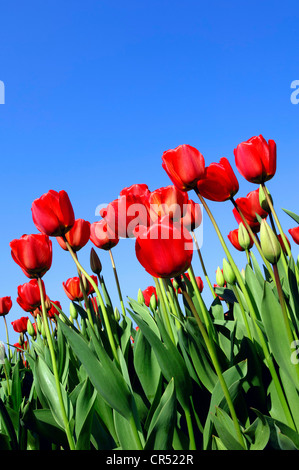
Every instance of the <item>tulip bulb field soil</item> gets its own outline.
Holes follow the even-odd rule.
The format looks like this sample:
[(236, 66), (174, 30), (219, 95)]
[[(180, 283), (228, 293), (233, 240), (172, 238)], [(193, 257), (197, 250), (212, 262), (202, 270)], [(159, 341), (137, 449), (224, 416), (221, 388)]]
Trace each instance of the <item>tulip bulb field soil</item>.
[[(145, 183), (123, 188), (118, 197), (101, 210), (101, 220), (93, 222), (75, 218), (75, 210), (66, 191), (45, 188), (45, 193), (32, 202), (31, 215), (37, 232), (23, 235), (10, 242), (11, 262), (16, 263), (24, 275), (24, 284), (15, 287), (17, 294), (16, 302), (24, 312), (16, 321), (9, 321), (14, 302), (8, 294), (0, 299), (1, 333), (0, 356), (0, 449), (5, 450), (194, 451), (213, 450), (299, 450), (299, 265), (291, 251), (299, 242), (299, 216), (294, 212), (274, 206), (275, 194), (270, 194), (266, 182), (279, 176), (276, 171), (276, 143), (259, 135), (239, 144), (233, 152), (236, 173), (227, 157), (208, 165), (199, 150), (189, 145), (181, 145), (162, 154), (162, 170), (169, 176), (169, 185), (151, 191)], [(122, 287), (114, 261), (113, 248), (125, 238), (133, 238), (140, 269), (147, 272), (152, 282), (134, 298), (128, 298)], [(52, 269), (52, 242), (56, 238), (56, 249), (65, 250), (72, 259), (75, 275), (62, 283), (70, 308), (64, 312), (60, 302), (47, 296), (47, 272)], [(219, 240), (219, 265), (215, 266), (212, 278), (206, 267), (207, 255), (196, 239), (196, 229), (201, 226), (203, 213), (209, 218)], [(227, 234), (222, 234), (210, 207), (210, 200), (219, 204), (229, 200), (238, 227)], [(110, 298), (101, 263), (103, 250), (110, 255), (118, 298)], [(88, 241), (92, 243), (89, 266), (82, 266), (79, 250), (86, 250)], [(253, 184), (249, 194), (242, 193), (242, 180)], [(212, 302), (208, 305), (201, 296), (204, 289), (212, 294)], [(10, 327), (17, 333), (19, 340), (14, 345), (10, 341)], [(193, 272), (194, 257), (200, 261), (201, 272)], [(244, 255), (242, 270), (237, 265), (234, 256)], [(282, 210), (290, 225), (283, 228), (280, 221)]]

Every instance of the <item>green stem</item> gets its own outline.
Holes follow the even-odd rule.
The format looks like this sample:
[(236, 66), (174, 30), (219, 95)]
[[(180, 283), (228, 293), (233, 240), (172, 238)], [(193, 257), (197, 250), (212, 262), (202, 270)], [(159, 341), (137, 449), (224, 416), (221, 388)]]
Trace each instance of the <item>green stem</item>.
[(44, 296), (42, 282), (41, 278), (39, 276), (38, 283), (40, 292), (42, 309), (44, 328), (45, 328), (46, 336), (51, 357), (54, 377), (59, 401), (66, 433), (68, 439), (70, 450), (75, 450), (75, 446), (74, 442), (73, 437), (70, 430), (70, 426), (65, 409), (62, 395), (56, 359), (53, 342), (48, 323), (47, 311), (46, 309)]
[(171, 324), (165, 301), (165, 294), (164, 289), (161, 289), (159, 280), (157, 278), (153, 277), (156, 287), (157, 294), (159, 299), (160, 299), (164, 321), (168, 331), (170, 338), (175, 345), (175, 341)]
[[(77, 270), (80, 282), (80, 288), (83, 295), (85, 306), (88, 318), (91, 325), (94, 330), (94, 326), (90, 308), (89, 301), (84, 284), (81, 270), (80, 270), (77, 265)], [(78, 261), (78, 257), (76, 253), (74, 251), (74, 255)]]
[(117, 350), (108, 315), (107, 310), (97, 285), (91, 276), (84, 269), (79, 262), (67, 240), (65, 239), (66, 246), (72, 257), (76, 265), (85, 276), (90, 283), (93, 287), (98, 297), (103, 316), (106, 329), (110, 344), (114, 358), (118, 364), (119, 362), (118, 356), (117, 354)]
[(233, 291), (235, 295), (241, 310), (242, 316), (247, 330), (248, 336), (251, 341), (253, 340), (248, 322), (247, 315), (244, 309), (238, 290), (236, 286), (233, 286)]
[(190, 414), (190, 409), (184, 409), (186, 421), (188, 431), (189, 439), (189, 450), (196, 450), (196, 445), (195, 440), (193, 427), (191, 413)]
[(9, 337), (7, 325), (6, 318), (7, 317), (3, 316), (5, 327), (6, 332), (7, 344), (9, 354), (8, 354), (10, 361), (12, 357), (12, 354), (9, 343)]
[(211, 283), (208, 275), (206, 269), (202, 255), (194, 231), (192, 231), (192, 235), (194, 239), (195, 244), (200, 261), (204, 275), (206, 279), (212, 294), (215, 299), (216, 297), (216, 295), (213, 287)]
[(124, 305), (123, 299), (120, 286), (119, 280), (115, 264), (114, 259), (111, 248), (109, 251), (109, 253), (110, 257), (114, 274), (115, 279), (117, 287), (119, 297), (121, 305), (123, 316), (126, 317), (126, 311)]

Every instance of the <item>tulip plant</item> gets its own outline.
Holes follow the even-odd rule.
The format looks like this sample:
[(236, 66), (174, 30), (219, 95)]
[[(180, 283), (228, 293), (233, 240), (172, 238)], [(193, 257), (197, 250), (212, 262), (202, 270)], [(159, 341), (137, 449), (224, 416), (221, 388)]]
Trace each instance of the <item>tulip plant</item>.
[[(17, 301), (25, 315), (10, 323), (19, 336), (19, 342), (11, 345), (6, 319), (13, 306), (11, 297), (0, 297), (0, 314), (3, 318), (3, 337), (0, 350), (0, 450), (7, 450), (191, 451), (210, 450), (299, 450), (299, 264), (293, 257), (291, 244), (281, 226), (274, 200), (265, 184), (276, 174), (276, 143), (257, 135), (234, 149), (235, 164), (241, 176), (254, 185), (249, 194), (235, 198), (240, 189), (238, 180), (227, 157), (207, 165), (203, 156), (195, 147), (183, 145), (162, 153), (162, 166), (170, 179), (170, 185), (150, 191), (146, 184), (137, 184), (123, 189), (118, 197), (102, 210), (100, 221), (90, 222), (76, 218), (67, 192), (50, 190), (32, 203), (32, 217), (38, 233), (24, 235), (10, 242), (12, 258), (25, 274), (24, 284), (17, 286)], [(141, 285), (135, 299), (126, 297), (119, 279), (112, 249), (125, 238), (134, 238), (136, 257), (151, 279), (147, 287)], [(53, 241), (56, 237), (56, 249), (64, 249), (74, 262), (74, 277), (63, 281), (63, 288), (70, 305), (69, 312), (63, 311), (60, 299), (51, 300), (47, 294), (47, 273), (52, 267)], [(215, 267), (215, 280), (206, 269), (204, 248), (199, 248), (195, 230), (202, 224), (202, 210), (206, 212), (219, 239), (219, 265)], [(223, 236), (207, 201), (229, 201), (238, 226)], [(118, 299), (111, 299), (100, 259), (108, 253), (111, 260), (113, 279), (117, 285)], [(299, 216), (285, 208), (294, 226), (288, 230), (294, 243), (299, 245)], [(93, 246), (90, 252), (90, 266), (81, 266), (80, 253), (90, 240)], [(244, 254), (244, 265), (239, 269), (234, 259), (234, 249)], [(211, 289), (212, 303), (208, 306), (202, 295), (203, 289)], [(194, 272), (193, 259), (199, 257), (201, 273)]]

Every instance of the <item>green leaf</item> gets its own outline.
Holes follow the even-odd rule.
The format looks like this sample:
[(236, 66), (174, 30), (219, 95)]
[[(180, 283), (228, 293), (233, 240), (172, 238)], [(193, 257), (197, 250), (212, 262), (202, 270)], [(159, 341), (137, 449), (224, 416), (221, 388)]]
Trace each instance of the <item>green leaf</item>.
[(298, 215), (293, 212), (286, 209), (281, 209), (285, 212), (294, 220), (299, 224), (299, 215)]
[(229, 450), (245, 450), (238, 441), (237, 438), (233, 422), (226, 412), (217, 407), (216, 414), (212, 416), (212, 419), (219, 437), (224, 446)]
[[(121, 450), (140, 450), (140, 444), (133, 429), (132, 430), (131, 420), (128, 420), (121, 415), (115, 410), (113, 412), (114, 418), (114, 422), (117, 435), (119, 441), (121, 445)], [(142, 436), (140, 434), (139, 439), (142, 440)]]
[(263, 450), (269, 442), (270, 434), (270, 428), (268, 423), (264, 416), (258, 410), (254, 410), (258, 416), (252, 424), (244, 431), (244, 435), (249, 439), (250, 443), (249, 450)]
[(77, 439), (76, 444), (76, 450), (90, 450), (90, 437), (92, 426), (94, 404), (97, 392), (93, 387), (88, 379), (86, 379), (81, 389), (76, 402), (75, 427), (75, 431)]
[(173, 438), (174, 428), (176, 421), (176, 400), (174, 382), (172, 379), (167, 386), (165, 391), (162, 396), (159, 404), (152, 418), (148, 431), (148, 435), (145, 447), (145, 450), (170, 450)]

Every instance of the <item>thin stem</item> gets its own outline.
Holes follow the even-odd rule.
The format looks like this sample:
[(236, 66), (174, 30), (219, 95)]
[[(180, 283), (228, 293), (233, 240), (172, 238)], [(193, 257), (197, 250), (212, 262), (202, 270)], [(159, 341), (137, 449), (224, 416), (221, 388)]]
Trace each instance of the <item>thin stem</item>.
[(157, 278), (153, 277), (156, 287), (157, 294), (159, 299), (160, 299), (161, 304), (161, 308), (163, 315), (164, 321), (168, 331), (170, 338), (175, 345), (175, 341), (172, 328), (170, 321), (168, 312), (166, 306), (164, 295), (162, 290), (160, 286), (159, 280)]
[(188, 431), (189, 439), (189, 450), (196, 450), (196, 445), (195, 440), (193, 427), (191, 413), (190, 414), (190, 409), (184, 409), (186, 421)]
[(119, 280), (115, 264), (114, 259), (111, 248), (109, 251), (109, 253), (110, 257), (114, 274), (118, 292), (119, 297), (121, 305), (123, 316), (126, 317), (126, 311), (124, 305), (123, 299), (120, 286)]
[[(88, 318), (91, 325), (94, 330), (94, 326), (90, 308), (88, 296), (87, 296), (85, 287), (82, 276), (82, 272), (81, 271), (78, 267), (78, 264), (77, 266), (77, 270), (80, 282), (80, 288), (83, 295), (85, 306)], [(74, 255), (78, 261), (78, 259), (77, 253), (75, 253), (74, 251)]]
[(44, 296), (42, 282), (41, 277), (37, 278), (40, 291), (42, 310), (43, 320), (46, 336), (51, 357), (53, 370), (57, 392), (58, 397), (61, 409), (64, 425), (70, 448), (70, 450), (75, 450), (75, 446), (72, 434), (71, 435), (70, 427), (65, 408), (62, 395), (56, 359), (53, 342), (48, 323), (47, 311), (46, 309)]
[(208, 284), (212, 294), (215, 299), (216, 297), (216, 295), (213, 287), (211, 283), (208, 275), (206, 269), (202, 255), (198, 243), (197, 239), (195, 235), (194, 231), (192, 231), (192, 235), (194, 240), (197, 251), (199, 257), (203, 272)]
[(8, 329), (7, 325), (6, 318), (7, 317), (3, 316), (5, 327), (6, 332), (7, 344), (9, 354), (9, 358), (11, 361), (12, 355), (12, 354), (9, 343), (9, 338)]
[(233, 291), (235, 295), (241, 310), (242, 315), (247, 331), (249, 339), (252, 341), (253, 338), (252, 337), (250, 329), (248, 322), (247, 315), (244, 309), (238, 290), (236, 286), (233, 286)]

